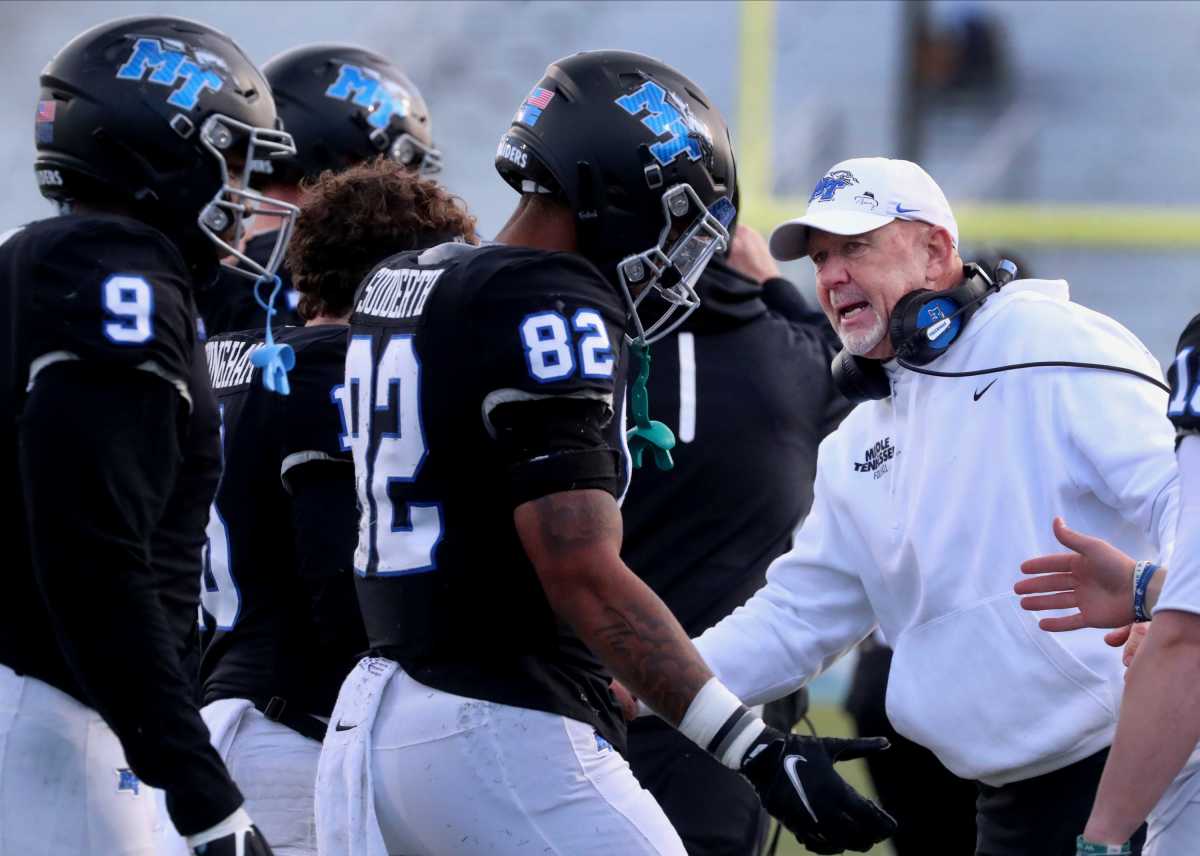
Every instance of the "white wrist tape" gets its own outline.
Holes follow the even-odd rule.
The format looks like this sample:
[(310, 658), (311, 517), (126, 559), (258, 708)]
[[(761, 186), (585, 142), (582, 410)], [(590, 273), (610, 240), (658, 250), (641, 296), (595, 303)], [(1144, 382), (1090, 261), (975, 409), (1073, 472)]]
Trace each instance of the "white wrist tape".
[(695, 696), (678, 727), (679, 731), (731, 769), (738, 769), (747, 749), (766, 727), (760, 717), (745, 707), (738, 698), (714, 677), (709, 680)]
[(239, 831), (248, 829), (253, 823), (250, 817), (243, 807), (239, 807), (227, 818), (209, 829), (186, 837), (186, 842), (188, 847), (192, 849), (232, 834)]

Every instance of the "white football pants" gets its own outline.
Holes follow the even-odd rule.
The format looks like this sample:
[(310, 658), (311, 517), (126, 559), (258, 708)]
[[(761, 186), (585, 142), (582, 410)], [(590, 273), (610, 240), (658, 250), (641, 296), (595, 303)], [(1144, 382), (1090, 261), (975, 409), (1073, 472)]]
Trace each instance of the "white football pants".
[[(267, 718), (247, 701), (225, 699), (209, 704), (201, 710), (213, 744), (245, 799), (243, 806), (268, 842), (276, 856), (316, 856), (314, 805), (315, 775), (321, 747), (319, 743)], [(188, 856), (190, 851), (167, 817), (162, 795), (157, 793), (162, 825), (158, 856)]]
[(149, 789), (133, 776), (116, 736), (95, 711), (38, 679), (19, 675), (0, 664), (0, 856), (155, 856), (154, 831), (156, 808)]
[(277, 856), (313, 856), (317, 853), (314, 811), (315, 782), (321, 744), (267, 718), (255, 708), (250, 708), (242, 716), (224, 759), (231, 776), (245, 798), (245, 808)]
[(654, 798), (638, 784), (626, 760), (588, 725), (557, 715), (463, 697), (431, 689), (397, 670), (384, 691), (371, 737), (375, 808), (389, 853), (395, 856), (445, 856), (484, 853), (650, 856), (686, 856), (682, 842)]

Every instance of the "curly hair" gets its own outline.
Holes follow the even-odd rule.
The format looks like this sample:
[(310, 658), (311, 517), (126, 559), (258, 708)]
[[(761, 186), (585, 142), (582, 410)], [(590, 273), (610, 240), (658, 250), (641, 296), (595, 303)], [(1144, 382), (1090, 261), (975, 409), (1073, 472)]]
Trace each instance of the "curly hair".
[(382, 156), (338, 172), (327, 171), (302, 185), (301, 211), (289, 242), (287, 258), (300, 299), (297, 312), (306, 320), (322, 315), (340, 316), (349, 312), (357, 285), (380, 260), (406, 250), (420, 249), (455, 239), (475, 243), (475, 220), (462, 201), (437, 184)]

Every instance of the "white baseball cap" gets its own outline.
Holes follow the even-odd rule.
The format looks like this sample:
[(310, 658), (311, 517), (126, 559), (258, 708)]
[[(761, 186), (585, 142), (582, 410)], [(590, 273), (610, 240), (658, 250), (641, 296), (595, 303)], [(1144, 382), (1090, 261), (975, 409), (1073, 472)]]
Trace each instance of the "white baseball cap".
[(923, 168), (909, 161), (875, 157), (845, 160), (833, 166), (818, 183), (811, 196), (805, 216), (785, 222), (774, 229), (769, 240), (770, 253), (778, 260), (785, 261), (806, 257), (809, 228), (840, 235), (856, 235), (875, 230), (897, 219), (923, 222), (946, 228), (957, 247), (959, 236), (957, 224), (944, 193)]

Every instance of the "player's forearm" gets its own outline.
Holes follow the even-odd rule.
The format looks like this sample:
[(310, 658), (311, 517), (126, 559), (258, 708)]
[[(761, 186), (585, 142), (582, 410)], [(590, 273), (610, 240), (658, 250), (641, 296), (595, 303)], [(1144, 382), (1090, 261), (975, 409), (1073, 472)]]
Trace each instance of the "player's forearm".
[(713, 677), (684, 631), (662, 601), (625, 566), (619, 555), (622, 535), (621, 514), (612, 496), (601, 490), (573, 490), (547, 495), (518, 506), (513, 515), (522, 543), (534, 566), (552, 608), (626, 686), (672, 724), (679, 724), (698, 691)]
[(1145, 644), (1128, 672), (1119, 725), (1085, 835), (1090, 840), (1103, 843), (1120, 843), (1129, 839), (1156, 804), (1200, 740), (1200, 719), (1194, 715), (1200, 708), (1200, 616), (1172, 610), (1157, 615)]
[(619, 679), (650, 707), (673, 725), (679, 724), (695, 696), (712, 676), (684, 630), (663, 602), (615, 556), (603, 565), (589, 570), (587, 582), (552, 604), (591, 649)]

